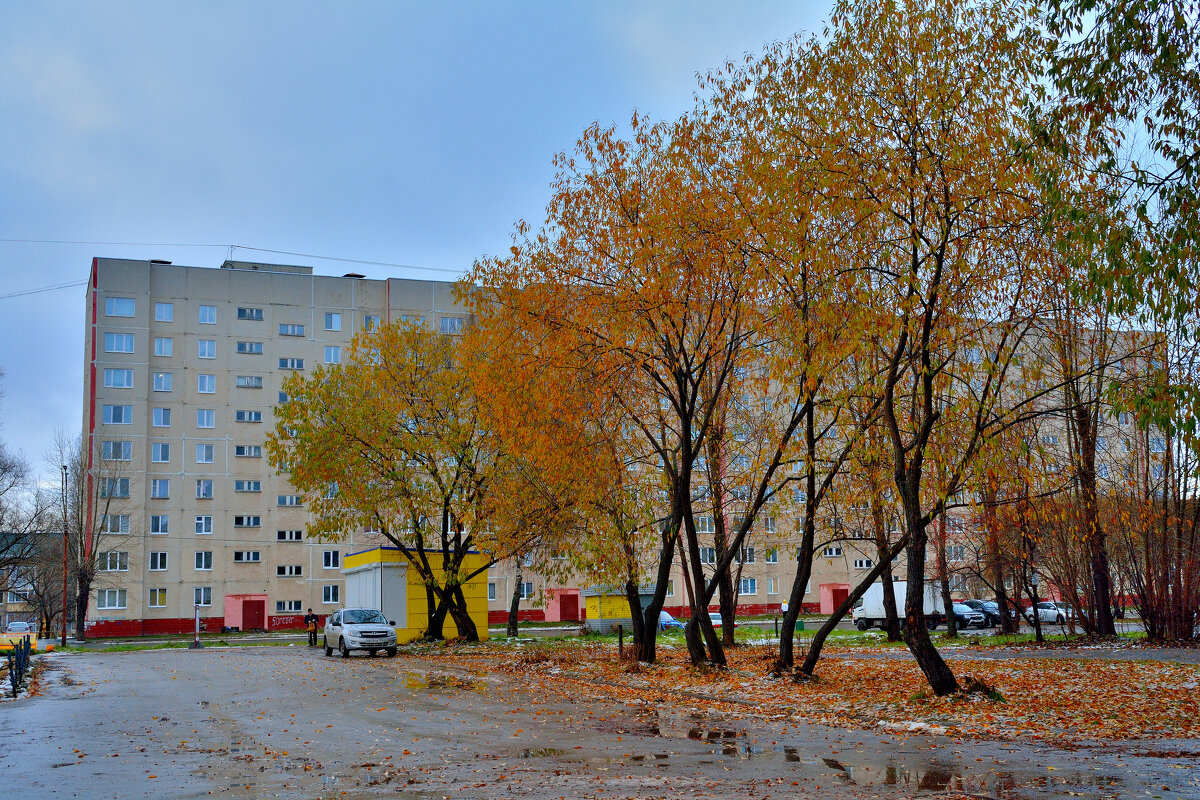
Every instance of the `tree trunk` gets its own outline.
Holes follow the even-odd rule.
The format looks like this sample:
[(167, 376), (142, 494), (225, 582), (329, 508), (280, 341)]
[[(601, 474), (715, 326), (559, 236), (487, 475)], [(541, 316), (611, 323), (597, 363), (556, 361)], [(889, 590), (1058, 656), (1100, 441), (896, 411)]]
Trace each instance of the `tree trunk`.
[[(75, 617), (76, 625), (75, 637), (77, 641), (86, 641), (86, 622), (91, 586), (91, 578), (83, 573), (76, 575), (77, 588)], [(68, 623), (67, 609), (63, 608), (63, 625), (65, 630)]]
[(510, 598), (510, 602), (506, 632), (506, 636), (510, 638), (514, 638), (518, 636), (518, 628), (519, 606), (521, 592), (523, 584), (523, 574), (519, 568), (515, 576), (514, 589)]
[(883, 602), (885, 617), (885, 629), (888, 641), (895, 642), (901, 641), (901, 635), (897, 605), (895, 601), (892, 568), (892, 555), (890, 551), (884, 517), (884, 511), (876, 490), (870, 499), (873, 532), (877, 547), (876, 557), (882, 569)]
[(666, 589), (671, 577), (676, 542), (678, 538), (678, 528), (672, 534), (669, 529), (661, 534), (662, 545), (656, 577), (655, 590), (650, 603), (643, 611), (643, 639), (640, 650), (640, 657), (644, 663), (654, 663), (656, 659), (656, 647), (659, 615), (665, 603)]
[(428, 641), (443, 641), (445, 637), (444, 634), (444, 624), (447, 613), (447, 607), (445, 603), (439, 601), (435, 601), (434, 609), (429, 619), (429, 623), (424, 638)]
[(478, 630), (468, 611), (465, 596), (460, 585), (456, 585), (446, 593), (450, 595), (448, 606), (448, 612), (457, 627), (459, 637), (467, 642), (479, 642)]
[(641, 605), (640, 588), (635, 580), (631, 577), (625, 583), (625, 595), (630, 608), (630, 612), (632, 632), (632, 644), (630, 654), (630, 660), (641, 661), (641, 653), (645, 638), (645, 622)]
[(956, 678), (932, 642), (927, 626), (923, 605), (925, 594), (925, 562), (927, 547), (927, 536), (923, 521), (920, 517), (919, 502), (916, 492), (909, 489), (904, 502), (907, 528), (909, 532), (905, 618), (906, 622), (905, 641), (936, 696), (944, 696), (959, 690)]
[[(818, 662), (823, 645), (829, 635), (880, 575), (890, 574), (891, 560), (905, 547), (906, 537), (890, 550), (884, 550), (880, 561), (852, 591), (815, 634), (799, 671), (805, 675), (811, 677)], [(890, 580), (884, 585), (885, 599), (891, 591)], [(895, 609), (895, 598), (892, 594), (892, 608)]]
[(889, 558), (882, 573), (883, 595), (883, 602), (885, 615), (886, 633), (888, 642), (897, 642), (902, 641), (902, 634), (899, 615), (894, 593), (894, 583), (891, 559)]

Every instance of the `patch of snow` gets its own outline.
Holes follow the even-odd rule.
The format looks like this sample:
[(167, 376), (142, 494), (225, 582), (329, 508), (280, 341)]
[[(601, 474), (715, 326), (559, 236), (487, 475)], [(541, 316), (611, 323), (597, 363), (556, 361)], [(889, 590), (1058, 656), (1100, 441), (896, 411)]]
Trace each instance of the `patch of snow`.
[(912, 721), (906, 722), (896, 722), (880, 721), (877, 726), (889, 730), (897, 730), (916, 733), (943, 734), (947, 732), (946, 728), (942, 726), (923, 722)]

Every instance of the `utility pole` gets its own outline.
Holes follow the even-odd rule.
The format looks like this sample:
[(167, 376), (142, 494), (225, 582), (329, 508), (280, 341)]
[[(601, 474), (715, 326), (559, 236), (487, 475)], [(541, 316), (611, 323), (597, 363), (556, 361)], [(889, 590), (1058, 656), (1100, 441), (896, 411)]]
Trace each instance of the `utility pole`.
[(64, 648), (67, 644), (67, 620), (68, 598), (68, 568), (69, 526), (67, 510), (67, 487), (68, 469), (67, 465), (61, 465), (62, 480), (61, 484), (62, 494), (63, 522), (63, 571), (62, 594), (63, 598), (61, 644)]

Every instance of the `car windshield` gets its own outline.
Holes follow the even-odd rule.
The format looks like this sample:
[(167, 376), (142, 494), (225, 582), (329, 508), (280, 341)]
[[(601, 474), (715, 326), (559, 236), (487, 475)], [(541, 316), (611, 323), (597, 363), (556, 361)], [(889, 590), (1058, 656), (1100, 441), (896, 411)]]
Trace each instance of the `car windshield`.
[(968, 613), (974, 611), (971, 607), (961, 603), (956, 603), (952, 605), (956, 613)]
[(373, 610), (348, 610), (343, 613), (343, 624), (366, 624), (371, 623), (387, 625), (387, 621), (380, 611)]
[(1050, 602), (1042, 602), (1038, 604), (1038, 608), (1047, 609), (1055, 609), (1056, 607), (1054, 603)]

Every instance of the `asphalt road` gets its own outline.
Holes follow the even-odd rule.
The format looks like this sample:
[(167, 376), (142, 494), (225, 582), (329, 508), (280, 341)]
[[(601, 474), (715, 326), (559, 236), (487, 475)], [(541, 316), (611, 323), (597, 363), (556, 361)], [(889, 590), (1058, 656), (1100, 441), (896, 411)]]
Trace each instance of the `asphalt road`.
[[(42, 696), (0, 703), (0, 766), (24, 795), (55, 798), (344, 797), (458, 798), (795, 797), (869, 798), (926, 795), (1019, 798), (1050, 797), (1200, 797), (1196, 743), (1125, 743), (1069, 752), (1031, 744), (960, 742), (937, 736), (900, 736), (831, 729), (784, 720), (735, 720), (706, 714), (667, 692), (656, 707), (585, 701), (561, 702), (519, 679), (491, 676), (479, 679), (406, 658), (328, 658), (303, 646), (51, 655)], [(1150, 756), (1152, 749), (1188, 750), (1168, 758)]]

